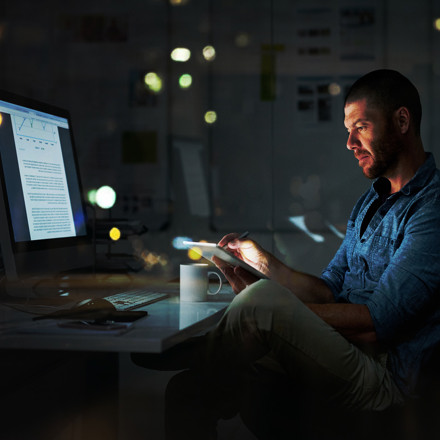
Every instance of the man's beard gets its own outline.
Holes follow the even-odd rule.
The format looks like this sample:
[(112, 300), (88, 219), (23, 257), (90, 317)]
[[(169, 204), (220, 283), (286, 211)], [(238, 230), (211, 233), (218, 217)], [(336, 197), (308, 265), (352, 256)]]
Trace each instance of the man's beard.
[(390, 134), (386, 134), (371, 143), (371, 150), (375, 157), (369, 155), (373, 162), (371, 166), (363, 168), (363, 172), (366, 177), (370, 179), (374, 179), (386, 175), (389, 170), (393, 168), (397, 163), (400, 152), (402, 151), (399, 140), (394, 132)]

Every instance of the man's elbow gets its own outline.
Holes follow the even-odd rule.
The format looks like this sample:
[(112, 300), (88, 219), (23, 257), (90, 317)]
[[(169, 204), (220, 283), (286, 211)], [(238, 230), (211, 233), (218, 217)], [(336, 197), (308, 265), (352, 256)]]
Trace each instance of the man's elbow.
[(350, 332), (341, 332), (345, 338), (356, 345), (363, 345), (367, 344), (369, 345), (373, 344), (377, 344), (377, 335), (375, 331), (371, 330), (372, 331)]

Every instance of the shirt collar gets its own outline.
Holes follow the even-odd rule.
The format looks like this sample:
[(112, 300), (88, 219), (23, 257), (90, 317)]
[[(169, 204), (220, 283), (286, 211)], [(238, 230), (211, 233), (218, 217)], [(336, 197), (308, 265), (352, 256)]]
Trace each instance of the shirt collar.
[(389, 194), (391, 186), (390, 182), (387, 178), (383, 177), (379, 177), (373, 184), (373, 188), (377, 194), (381, 197)]
[[(416, 192), (427, 184), (436, 169), (436, 163), (434, 157), (432, 153), (428, 152), (426, 155), (426, 161), (422, 164), (413, 177), (399, 192), (403, 193), (405, 195), (409, 195)], [(384, 193), (384, 191), (389, 190), (390, 182), (385, 177), (380, 177), (373, 183), (373, 187), (376, 193), (380, 195)]]

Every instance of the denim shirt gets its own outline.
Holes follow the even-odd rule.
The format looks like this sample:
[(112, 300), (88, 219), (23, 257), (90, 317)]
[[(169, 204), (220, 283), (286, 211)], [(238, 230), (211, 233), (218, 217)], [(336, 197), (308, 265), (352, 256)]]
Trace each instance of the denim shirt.
[(333, 292), (336, 302), (354, 303), (367, 305), (374, 324), (378, 341), (386, 348), (388, 355), (387, 365), (400, 389), (407, 395), (414, 395), (422, 366), (428, 360), (433, 348), (440, 340), (440, 171), (436, 169), (434, 157), (427, 152), (427, 158), (414, 177), (400, 191), (389, 196), (372, 217), (369, 224), (361, 237), (361, 225), (370, 205), (378, 198), (379, 178), (357, 202), (349, 219), (345, 239), (329, 265), (322, 273), (322, 278)]

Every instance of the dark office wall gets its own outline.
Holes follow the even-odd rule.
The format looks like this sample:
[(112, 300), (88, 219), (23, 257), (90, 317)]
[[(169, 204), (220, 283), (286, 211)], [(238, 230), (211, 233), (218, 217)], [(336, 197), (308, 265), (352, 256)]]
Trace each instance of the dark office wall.
[[(370, 70), (383, 67), (397, 68), (415, 82), (421, 93), (424, 107), (423, 134), (426, 148), (436, 153), (435, 131), (440, 115), (435, 103), (439, 96), (439, 33), (432, 25), (440, 10), (435, 0), (315, 1), (220, 1), (190, 0), (179, 2), (152, 0), (58, 2), (47, 0), (40, 2), (27, 1), (3, 3), (0, 9), (0, 83), (2, 88), (37, 98), (71, 109), (76, 134), (82, 178), (85, 191), (107, 183), (115, 187), (118, 197), (112, 216), (142, 219), (150, 228), (150, 247), (160, 247), (178, 233), (212, 240), (231, 230), (250, 230), (255, 237), (296, 267), (318, 272), (339, 245), (347, 216), (357, 196), (369, 186), (345, 146), (346, 134), (342, 122), (343, 91), (357, 77)], [(160, 93), (148, 92), (142, 78), (152, 70), (164, 80)], [(187, 63), (172, 62), (169, 54), (174, 47), (188, 47), (193, 54)], [(182, 90), (177, 83), (182, 73), (192, 74), (192, 87)], [(217, 52), (211, 63), (203, 58), (202, 49), (211, 43)], [(217, 112), (217, 122), (208, 125), (203, 117), (209, 109)]]

